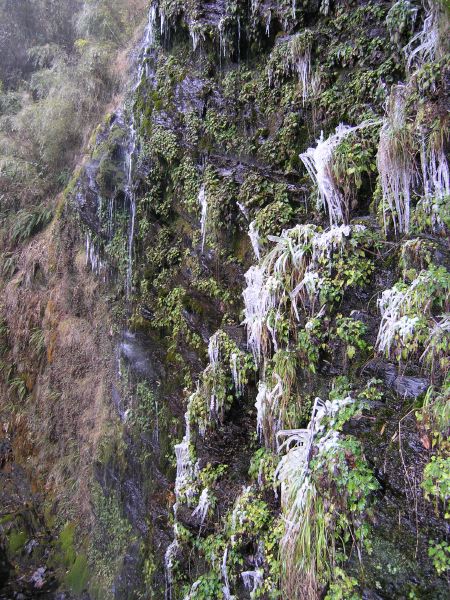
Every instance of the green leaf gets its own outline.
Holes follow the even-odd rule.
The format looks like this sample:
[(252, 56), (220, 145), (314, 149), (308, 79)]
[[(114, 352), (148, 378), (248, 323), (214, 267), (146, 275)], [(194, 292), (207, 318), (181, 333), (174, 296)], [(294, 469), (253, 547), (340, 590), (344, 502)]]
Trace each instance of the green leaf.
[(355, 355), (356, 351), (355, 347), (350, 345), (350, 346), (347, 347), (347, 355), (349, 359), (352, 359)]

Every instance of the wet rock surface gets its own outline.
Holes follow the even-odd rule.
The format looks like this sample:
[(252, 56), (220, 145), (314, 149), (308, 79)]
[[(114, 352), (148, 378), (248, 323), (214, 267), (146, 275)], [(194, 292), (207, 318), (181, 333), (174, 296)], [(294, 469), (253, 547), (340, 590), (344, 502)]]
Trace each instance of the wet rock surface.
[[(244, 272), (256, 261), (247, 234), (250, 216), (264, 213), (260, 226), (278, 234), (286, 226), (310, 221), (328, 228), (329, 222), (306, 201), (311, 190), (297, 155), (317, 138), (322, 122), (332, 131), (336, 118), (325, 119), (338, 97), (327, 108), (305, 108), (292, 91), (283, 98), (270, 99), (280, 84), (272, 82), (265, 93), (274, 106), (268, 118), (256, 104), (257, 88), (266, 89), (267, 71), (255, 83), (251, 75), (271, 50), (292, 39), (297, 32), (322, 22), (324, 32), (337, 15), (326, 10), (344, 6), (351, 17), (358, 8), (373, 12), (390, 4), (306, 2), (299, 23), (292, 16), (292, 3), (264, 1), (239, 6), (241, 18), (225, 38), (228, 2), (187, 2), (168, 23), (155, 23), (161, 32), (161, 50), (145, 52), (145, 79), (138, 83), (134, 118), (117, 111), (96, 132), (93, 153), (83, 168), (73, 200), (93, 255), (92, 271), (99, 272), (97, 255), (104, 259), (108, 247), (111, 263), (104, 281), (112, 287), (127, 278), (126, 290), (116, 289), (112, 302), (120, 300), (120, 320), (132, 323), (116, 337), (116, 373), (106, 382), (108, 401), (114, 413), (101, 455), (95, 455), (94, 478), (104, 498), (118, 500), (120, 517), (130, 526), (125, 549), (114, 574), (113, 595), (117, 600), (170, 596), (164, 555), (173, 539), (172, 511), (175, 500), (173, 446), (184, 437), (186, 401), (207, 362), (207, 341), (221, 327), (243, 353), (248, 350), (242, 319)], [(336, 309), (365, 326), (363, 343), (354, 354), (334, 332), (334, 317), (324, 317), (322, 337), (313, 338), (311, 354), (318, 349), (317, 369), (313, 360), (297, 369), (292, 390), (293, 412), (303, 427), (308, 423), (307, 411), (317, 395), (325, 399), (338, 378), (350, 377), (352, 387), (361, 389), (373, 378), (381, 380), (379, 400), (369, 401), (361, 416), (345, 425), (344, 432), (359, 440), (380, 487), (368, 519), (373, 529), (372, 551), (349, 565), (366, 599), (446, 598), (446, 581), (437, 575), (428, 557), (429, 539), (443, 539), (448, 532), (444, 522), (424, 496), (419, 484), (432, 451), (429, 440), (418, 427), (414, 413), (430, 383), (418, 361), (402, 365), (374, 356), (380, 318), (375, 299), (401, 277), (400, 271), (385, 258), (396, 244), (387, 241), (388, 250), (370, 251), (378, 262), (365, 285), (337, 291)], [(244, 395), (229, 394), (226, 416), (195, 441), (197, 468), (226, 466), (218, 482), (214, 482), (215, 508), (203, 519), (194, 514), (196, 506), (178, 506), (176, 516), (198, 546), (209, 534), (219, 536), (223, 520), (248, 482), (252, 456), (259, 446), (255, 429), (256, 373), (252, 372)], [(7, 539), (0, 546), (0, 581), (25, 598), (54, 593), (57, 583), (46, 554), (49, 541), (35, 524), (37, 509), (24, 473), (14, 463), (10, 442), (0, 440), (0, 465), (8, 493), (1, 492), (19, 531), (32, 520), (34, 529), (17, 540), (19, 552), (10, 557)], [(210, 177), (219, 199), (210, 203), (205, 248), (201, 241), (194, 192), (188, 200), (180, 164), (185, 158), (193, 180)], [(353, 201), (356, 218), (381, 239), (382, 227), (369, 211), (370, 185), (365, 180)], [(345, 58), (348, 47), (338, 49), (330, 72), (350, 87), (359, 58)], [(377, 68), (384, 58), (380, 45), (388, 45), (383, 15), (382, 26), (367, 25), (366, 37), (379, 44), (368, 57), (361, 58)], [(290, 114), (297, 118), (292, 156), (281, 162), (282, 145), (277, 137)], [(179, 553), (184, 585), (204, 568), (204, 556)], [(234, 95), (224, 89), (223, 79), (245, 64), (249, 68)], [(249, 570), (259, 566), (253, 540), (242, 549), (242, 567)], [(279, 515), (280, 502), (271, 489), (260, 493), (269, 511)], [(448, 255), (441, 241), (433, 255), (437, 264), (446, 264)], [(236, 598), (245, 600), (251, 596), (239, 577), (234, 589)], [(249, 186), (246, 206), (237, 208), (238, 188)], [(219, 586), (209, 597), (221, 597), (225, 578), (219, 564)], [(364, 107), (382, 112), (380, 99), (372, 96)], [(225, 117), (234, 128), (227, 138), (220, 126)], [(25, 576), (20, 585), (11, 573), (16, 565)], [(344, 276), (353, 277), (359, 265), (353, 264)], [(241, 135), (246, 147), (231, 146)], [(307, 316), (302, 315), (297, 329), (303, 331)], [(344, 45), (349, 32), (335, 34)], [(325, 90), (332, 75), (322, 73)], [(71, 596), (61, 593), (49, 597), (69, 600)], [(207, 120), (211, 114), (219, 115), (219, 124)], [(424, 267), (414, 254), (411, 266)], [(378, 90), (382, 99), (386, 85), (383, 79)], [(254, 23), (250, 36), (244, 25)], [(206, 27), (196, 39), (196, 27)], [(139, 144), (149, 138), (154, 146)], [(262, 243), (270, 247), (265, 231)]]
[(25, 600), (36, 598), (56, 600), (58, 585), (53, 569), (47, 565), (52, 550), (53, 539), (45, 525), (42, 513), (41, 498), (33, 494), (28, 474), (23, 467), (15, 463), (11, 442), (7, 439), (2, 439), (0, 443), (5, 459), (0, 470), (0, 599), (5, 600)]

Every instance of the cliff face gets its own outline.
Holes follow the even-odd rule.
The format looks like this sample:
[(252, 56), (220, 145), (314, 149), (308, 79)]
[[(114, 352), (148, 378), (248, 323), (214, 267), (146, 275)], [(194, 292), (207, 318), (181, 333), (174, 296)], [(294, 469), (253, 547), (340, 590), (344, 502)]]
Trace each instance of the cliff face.
[(448, 393), (450, 300), (447, 135), (448, 79), (448, 11), (439, 3), (348, 1), (265, 2), (160, 0), (150, 6), (147, 26), (133, 58), (127, 99), (94, 130), (86, 157), (59, 201), (53, 223), (26, 246), (2, 293), (3, 437), (0, 456), (4, 488), (0, 574), (7, 589), (33, 597), (39, 567), (49, 597), (209, 599), (229, 598), (446, 598), (448, 591)]

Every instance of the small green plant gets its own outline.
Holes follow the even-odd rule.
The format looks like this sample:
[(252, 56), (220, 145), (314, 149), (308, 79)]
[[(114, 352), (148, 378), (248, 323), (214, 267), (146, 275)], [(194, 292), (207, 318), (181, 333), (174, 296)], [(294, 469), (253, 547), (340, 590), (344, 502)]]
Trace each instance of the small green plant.
[(362, 354), (366, 353), (369, 347), (368, 343), (365, 341), (364, 336), (367, 331), (367, 327), (363, 322), (350, 318), (343, 317), (339, 314), (336, 319), (336, 331), (337, 335), (346, 345), (346, 354), (349, 360), (354, 358), (358, 349)]
[(450, 569), (450, 545), (444, 541), (439, 543), (431, 541), (429, 544), (428, 554), (431, 559), (436, 570), (439, 576), (445, 573)]
[(424, 477), (421, 485), (424, 491), (426, 498), (430, 499), (432, 497), (435, 499), (436, 503), (441, 502), (444, 508), (446, 517), (450, 517), (450, 515), (446, 509), (448, 501), (450, 497), (450, 456), (446, 457), (436, 455), (431, 457), (430, 461), (426, 466), (424, 470)]
[(148, 433), (152, 430), (152, 427), (157, 420), (159, 415), (159, 408), (153, 391), (145, 381), (137, 383), (136, 390), (136, 405), (132, 410), (128, 419), (130, 424), (138, 431), (143, 434)]
[(275, 471), (278, 460), (277, 456), (271, 451), (263, 447), (257, 450), (252, 457), (249, 469), (249, 476), (255, 481), (256, 481), (261, 489), (273, 489), (276, 484)]

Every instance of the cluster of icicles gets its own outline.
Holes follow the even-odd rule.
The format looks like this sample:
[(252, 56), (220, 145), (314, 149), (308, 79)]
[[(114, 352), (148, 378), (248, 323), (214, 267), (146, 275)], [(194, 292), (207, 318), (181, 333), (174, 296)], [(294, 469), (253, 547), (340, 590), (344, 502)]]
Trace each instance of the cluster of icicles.
[(254, 357), (255, 363), (261, 367), (261, 374), (256, 401), (257, 417), (257, 433), (267, 446), (274, 446), (277, 433), (283, 426), (284, 401), (289, 400), (290, 392), (287, 382), (272, 368), (270, 378), (266, 378), (266, 359), (273, 353), (283, 349), (278, 334), (278, 326), (286, 317), (307, 329), (312, 325), (311, 318), (322, 314), (326, 307), (320, 305), (319, 291), (323, 280), (322, 273), (323, 265), (328, 265), (331, 269), (333, 253), (342, 252), (353, 232), (365, 231), (365, 226), (357, 224), (352, 226), (341, 224), (324, 231), (312, 224), (298, 225), (288, 230), (284, 230), (280, 236), (268, 236), (268, 241), (274, 244), (261, 260), (261, 247), (255, 242), (256, 238), (253, 221), (249, 232), (258, 262), (245, 273), (246, 287), (243, 293), (245, 308), (244, 312), (248, 343)]
[[(178, 509), (181, 502), (186, 502), (188, 506), (192, 505), (197, 493), (198, 476), (200, 471), (199, 461), (195, 459), (195, 454), (192, 433), (193, 413), (198, 406), (206, 404), (206, 421), (197, 418), (195, 424), (201, 437), (206, 434), (207, 426), (222, 421), (224, 414), (224, 400), (223, 393), (219, 393), (216, 377), (220, 370), (227, 370), (230, 374), (236, 396), (242, 396), (244, 389), (245, 354), (234, 345), (222, 330), (218, 330), (209, 340), (208, 349), (209, 362), (202, 375), (195, 392), (189, 396), (185, 418), (185, 434), (181, 442), (175, 445), (176, 465), (175, 496), (174, 515), (176, 519)], [(166, 598), (171, 598), (174, 560), (180, 547), (178, 536), (177, 524), (175, 523), (174, 532), (175, 536), (173, 542), (169, 546), (165, 555), (166, 590)], [(192, 517), (197, 518), (201, 528), (211, 507), (211, 493), (208, 487), (204, 487), (201, 492), (196, 506), (193, 511)], [(224, 573), (224, 596), (230, 598), (228, 579), (226, 573), (226, 553), (222, 565), (222, 573)], [(226, 340), (231, 346), (231, 351), (224, 353), (224, 344)], [(190, 598), (199, 584), (195, 583), (186, 599)]]
[[(381, 131), (377, 162), (383, 193), (384, 211), (389, 210), (395, 230), (401, 233), (408, 233), (410, 226), (410, 204), (413, 193), (420, 197), (420, 201), (431, 217), (433, 230), (438, 231), (443, 227), (435, 203), (450, 195), (450, 174), (443, 139), (430, 140), (426, 132), (421, 130), (408, 133), (408, 126), (406, 110), (406, 103), (417, 72), (426, 62), (435, 60), (439, 50), (440, 41), (439, 30), (440, 11), (439, 2), (425, 1), (425, 17), (422, 30), (415, 35), (404, 49), (407, 60), (407, 68), (411, 73), (410, 82), (393, 86), (387, 105), (387, 116)], [(416, 165), (415, 154), (420, 154), (420, 169)]]
[[(301, 302), (304, 311), (311, 315), (315, 313), (320, 279), (318, 271), (320, 261), (325, 258), (330, 260), (334, 252), (342, 250), (353, 229), (349, 225), (342, 225), (323, 232), (313, 225), (299, 225), (278, 237), (272, 236), (268, 239), (274, 244), (273, 249), (265, 255), (258, 265), (252, 266), (246, 274), (247, 286), (244, 292), (245, 310), (245, 323), (247, 327), (248, 343), (257, 364), (262, 365), (272, 348), (278, 348), (276, 322), (289, 302), (298, 322), (300, 318), (297, 302)], [(283, 505), (290, 504), (286, 499), (293, 494), (286, 477), (289, 468), (298, 463), (298, 447), (304, 446), (307, 435), (311, 445), (322, 415), (330, 413), (332, 405), (317, 399), (310, 427), (306, 430), (283, 431), (281, 413), (277, 404), (285, 392), (282, 378), (275, 373), (276, 385), (272, 387), (264, 381), (264, 364), (256, 402), (258, 435), (270, 446), (275, 438), (277, 443), (285, 436), (285, 441), (278, 444), (280, 452), (288, 450), (278, 469)], [(197, 494), (196, 482), (200, 471), (199, 462), (195, 461), (192, 440), (192, 412), (201, 392), (198, 388), (189, 398), (185, 416), (186, 426), (184, 438), (175, 448), (177, 462), (175, 517), (181, 500), (191, 506)], [(221, 361), (221, 339), (223, 332), (218, 331), (210, 340), (208, 348), (209, 360), (205, 373), (217, 369)], [(167, 550), (165, 563), (169, 598), (171, 593), (174, 559), (180, 547), (175, 526), (175, 539)], [(263, 583), (262, 558), (255, 570), (241, 573), (242, 579), (250, 591), (255, 592)], [(242, 359), (233, 352), (228, 361), (236, 393), (241, 394), (243, 390), (240, 365)], [(210, 490), (203, 488), (193, 513), (202, 525), (210, 508)], [(231, 598), (226, 565), (227, 548), (221, 566), (224, 598)], [(212, 389), (209, 405), (209, 419), (216, 418), (221, 409), (217, 404), (217, 396)], [(239, 497), (232, 518), (239, 521)], [(195, 582), (185, 600), (192, 597), (199, 582)], [(199, 427), (199, 433), (204, 435), (206, 429)], [(286, 279), (290, 279), (290, 287), (285, 286)], [(270, 322), (270, 315), (274, 318), (273, 327)], [(250, 489), (245, 489), (242, 495), (248, 494)], [(358, 229), (365, 228), (357, 224)]]
[[(330, 220), (330, 230), (322, 231), (313, 225), (299, 225), (276, 236), (267, 236), (272, 248), (264, 254), (255, 220), (250, 223), (249, 236), (257, 262), (246, 274), (246, 287), (244, 291), (245, 317), (249, 347), (261, 373), (256, 401), (258, 434), (268, 447), (276, 448), (282, 456), (275, 474), (281, 487), (281, 501), (285, 524), (281, 548), (286, 553), (295, 546), (306, 496), (311, 485), (309, 466), (312, 445), (316, 445), (319, 455), (338, 444), (339, 434), (331, 428), (325, 430), (324, 417), (333, 419), (341, 407), (354, 401), (349, 397), (331, 403), (316, 399), (309, 425), (306, 429), (284, 430), (281, 401), (289, 393), (281, 376), (275, 372), (271, 372), (271, 381), (266, 381), (266, 359), (280, 348), (276, 325), (286, 316), (307, 328), (308, 321), (301, 323), (304, 317), (320, 316), (325, 308), (320, 306), (319, 295), (321, 281), (320, 270), (323, 264), (330, 264), (334, 253), (343, 249), (354, 229), (364, 227), (348, 225), (350, 209), (334, 177), (333, 164), (335, 150), (346, 137), (361, 129), (381, 125), (380, 121), (367, 121), (353, 127), (340, 124), (332, 135), (325, 139), (322, 133), (315, 147), (307, 149), (300, 157), (317, 188), (320, 204), (325, 208)], [(384, 200), (391, 214), (396, 231), (408, 232), (410, 197), (418, 176), (406, 153), (394, 152), (395, 133), (403, 127), (405, 120), (405, 85), (392, 88), (388, 114), (381, 127), (378, 163)], [(416, 320), (405, 312), (412, 294), (397, 287), (384, 292), (378, 303), (382, 317), (377, 342), (377, 351), (390, 354), (394, 339), (406, 340), (414, 331)], [(191, 410), (199, 390), (189, 398), (186, 416), (186, 431), (182, 442), (175, 447), (177, 463), (175, 514), (182, 494), (191, 504), (196, 495), (194, 482), (198, 477), (199, 465), (193, 457), (191, 434)], [(448, 165), (442, 147), (428, 150), (423, 137), (420, 153), (423, 199), (440, 198), (450, 193)], [(406, 48), (408, 68), (412, 69), (435, 56), (437, 45), (437, 14), (432, 5), (427, 3), (427, 14), (422, 31), (413, 38)], [(173, 563), (180, 546), (175, 524), (175, 538), (166, 553), (166, 569), (169, 599), (171, 592)], [(258, 564), (255, 570), (241, 574), (247, 588), (254, 592), (263, 584), (263, 570)], [(210, 492), (206, 487), (201, 493), (194, 513), (203, 525), (210, 506)], [(298, 71), (306, 90), (310, 79), (310, 48), (306, 48), (304, 56), (299, 58)], [(205, 190), (202, 186), (198, 198), (201, 211), (202, 249), (205, 243), (208, 204)], [(221, 563), (224, 598), (232, 599), (227, 568), (227, 547)], [(218, 339), (212, 336), (209, 347), (210, 368), (215, 368), (219, 359)], [(450, 322), (447, 314), (435, 324), (439, 334), (448, 331)], [(213, 393), (209, 406), (210, 417), (221, 410)], [(230, 365), (236, 389), (243, 390), (232, 360)], [(234, 518), (239, 519), (239, 499), (250, 491), (246, 487), (236, 502)], [(200, 582), (195, 582), (185, 600), (194, 597)], [(247, 208), (240, 206), (247, 219)], [(411, 290), (419, 283), (412, 283)]]
[[(285, 74), (292, 73), (296, 73), (301, 88), (303, 105), (305, 104), (308, 98), (314, 95), (319, 88), (320, 83), (320, 79), (317, 73), (313, 74), (311, 66), (312, 50), (312, 41), (309, 30), (306, 30), (293, 36), (289, 41), (285, 42), (286, 48), (286, 56), (283, 70)], [(267, 75), (270, 88), (276, 83), (277, 76), (269, 64)]]
[(321, 280), (319, 272), (319, 264), (322, 259), (330, 259), (334, 251), (342, 250), (352, 230), (365, 230), (363, 225), (350, 226), (346, 225), (335, 226), (326, 231), (322, 231), (313, 224), (298, 225), (288, 230), (284, 230), (280, 236), (268, 236), (268, 240), (275, 244), (259, 263), (250, 268), (245, 275), (247, 286), (243, 293), (245, 306), (245, 324), (247, 328), (248, 344), (258, 365), (271, 344), (276, 352), (279, 346), (277, 335), (277, 323), (281, 319), (284, 308), (290, 303), (292, 311), (299, 322), (299, 302), (304, 312), (312, 316), (315, 312)]
[[(136, 198), (134, 186), (134, 169), (139, 149), (137, 130), (134, 113), (132, 110), (128, 125), (128, 143), (125, 149), (124, 165), (125, 177), (125, 197), (128, 204), (130, 214), (128, 232), (127, 255), (127, 267), (125, 281), (125, 288), (128, 297), (131, 293), (133, 274), (133, 264), (134, 242), (136, 227)], [(157, 18), (157, 4), (151, 4), (149, 11), (146, 26), (137, 53), (137, 73), (132, 88), (132, 94), (136, 92), (144, 77), (148, 76), (146, 56), (154, 44), (155, 38), (154, 34)], [(99, 250), (95, 242), (88, 232), (86, 239), (86, 263), (96, 275), (105, 272), (105, 264), (101, 259)], [(113, 236), (114, 230), (114, 216), (115, 208), (113, 199), (109, 199), (107, 213), (106, 232), (110, 240)], [(102, 216), (103, 208), (103, 200), (99, 193), (95, 178), (90, 176), (90, 188), (97, 193), (98, 201), (98, 214)]]

